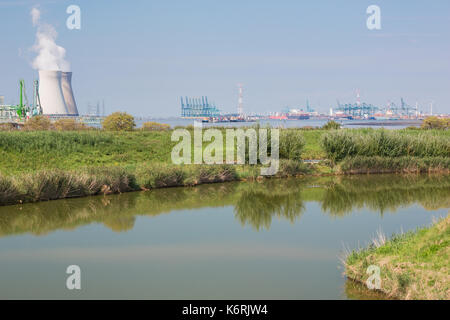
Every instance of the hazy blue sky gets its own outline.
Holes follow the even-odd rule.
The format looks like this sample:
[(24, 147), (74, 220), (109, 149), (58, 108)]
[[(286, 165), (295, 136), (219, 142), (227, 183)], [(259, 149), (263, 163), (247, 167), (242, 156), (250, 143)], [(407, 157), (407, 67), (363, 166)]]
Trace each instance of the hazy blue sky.
[[(362, 101), (384, 106), (390, 99), (398, 104), (401, 96), (412, 106), (417, 101), (429, 109), (429, 101), (435, 100), (435, 111), (450, 112), (450, 0), (418, 1), (382, 1), (378, 0), (312, 1), (245, 1), (195, 1), (191, 0), (169, 1), (114, 1), (110, 0), (62, 1), (0, 0), (0, 94), (5, 95), (7, 102), (18, 102), (18, 79), (24, 78), (30, 90), (33, 78), (38, 74), (30, 65), (35, 55), (29, 48), (34, 44), (36, 31), (31, 22), (30, 11), (33, 6), (39, 5), (42, 20), (54, 26), (58, 33), (57, 43), (67, 49), (67, 58), (72, 66), (75, 96), (81, 113), (87, 112), (87, 103), (104, 99), (108, 112), (120, 110), (137, 115), (160, 116), (179, 116), (179, 95), (197, 96), (206, 95), (224, 111), (235, 112), (237, 104), (237, 83), (244, 83), (244, 110), (254, 112), (278, 111), (287, 106), (295, 107), (304, 104), (308, 98), (311, 105), (325, 111), (336, 104), (336, 98), (343, 102), (354, 102), (356, 88), (360, 89)], [(381, 7), (381, 30), (369, 31), (366, 26), (366, 8), (373, 3)], [(66, 29), (67, 8), (71, 3), (81, 6), (81, 30)]]

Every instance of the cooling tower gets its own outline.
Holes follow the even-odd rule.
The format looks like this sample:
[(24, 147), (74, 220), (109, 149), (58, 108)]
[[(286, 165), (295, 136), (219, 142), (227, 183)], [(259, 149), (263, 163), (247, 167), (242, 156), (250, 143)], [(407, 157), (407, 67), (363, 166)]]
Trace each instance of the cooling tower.
[(63, 95), (67, 108), (67, 113), (71, 115), (75, 115), (78, 116), (78, 112), (76, 104), (73, 93), (71, 81), (72, 77), (72, 72), (62, 72), (61, 75), (61, 84)]
[(68, 114), (67, 106), (66, 105), (61, 84), (61, 71), (51, 71), (39, 70), (39, 96), (41, 105), (43, 110), (43, 114), (52, 115), (64, 115)]

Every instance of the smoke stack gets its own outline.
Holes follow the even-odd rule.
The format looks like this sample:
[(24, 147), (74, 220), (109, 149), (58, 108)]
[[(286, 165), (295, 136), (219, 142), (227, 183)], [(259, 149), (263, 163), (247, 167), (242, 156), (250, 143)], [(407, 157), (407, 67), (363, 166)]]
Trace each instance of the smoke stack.
[(67, 113), (71, 115), (78, 116), (78, 112), (76, 104), (73, 93), (71, 81), (72, 77), (72, 72), (62, 72), (61, 75), (61, 84), (63, 95), (67, 109)]
[(68, 114), (68, 112), (63, 93), (61, 85), (61, 71), (53, 71), (39, 70), (39, 95), (42, 108), (44, 114), (53, 115), (64, 115)]

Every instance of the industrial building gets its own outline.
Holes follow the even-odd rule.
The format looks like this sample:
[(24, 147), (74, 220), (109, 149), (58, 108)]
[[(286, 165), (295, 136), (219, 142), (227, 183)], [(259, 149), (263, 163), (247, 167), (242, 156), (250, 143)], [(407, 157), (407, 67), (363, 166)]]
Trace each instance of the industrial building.
[(208, 99), (205, 95), (200, 98), (191, 98), (185, 97), (184, 101), (182, 96), (181, 98), (181, 118), (205, 118), (218, 117), (220, 114), (220, 110), (216, 108), (216, 106), (212, 103), (211, 105), (208, 101)]
[(30, 104), (26, 94), (25, 83), (24, 79), (19, 81), (19, 105), (5, 105), (3, 96), (0, 97), (0, 120), (4, 122), (12, 122), (22, 121), (27, 118), (41, 114), (53, 117), (77, 117), (79, 115), (72, 88), (72, 72), (67, 72), (43, 70), (39, 70), (39, 80), (35, 80), (33, 84), (33, 99)]
[(41, 70), (39, 72), (39, 92), (40, 104), (44, 115), (51, 115), (60, 116), (65, 115), (74, 116), (78, 116), (78, 112), (73, 93), (71, 80), (72, 78), (72, 73), (68, 72)]

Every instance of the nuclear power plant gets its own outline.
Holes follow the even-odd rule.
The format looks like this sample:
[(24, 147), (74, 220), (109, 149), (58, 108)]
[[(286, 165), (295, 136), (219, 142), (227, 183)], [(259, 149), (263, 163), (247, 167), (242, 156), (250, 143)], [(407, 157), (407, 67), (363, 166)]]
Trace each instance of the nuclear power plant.
[(63, 96), (66, 104), (67, 110), (69, 115), (78, 115), (78, 111), (73, 92), (72, 85), (71, 80), (72, 82), (72, 72), (62, 72), (61, 75), (61, 85), (63, 93)]
[(72, 88), (71, 80), (72, 76), (71, 72), (40, 70), (39, 73), (39, 96), (41, 109), (44, 115), (65, 115), (78, 116), (78, 112)]
[(32, 117), (42, 115), (46, 117), (52, 121), (56, 121), (63, 118), (71, 118), (77, 121), (88, 125), (99, 126), (104, 117), (98, 112), (94, 114), (91, 113), (83, 115), (79, 114), (72, 87), (72, 72), (68, 72), (48, 70), (39, 70), (38, 73), (39, 80), (33, 80), (32, 100), (29, 101), (26, 93), (25, 82), (22, 78), (19, 82), (19, 103), (6, 105), (2, 94), (0, 97), (0, 123), (22, 124)]

